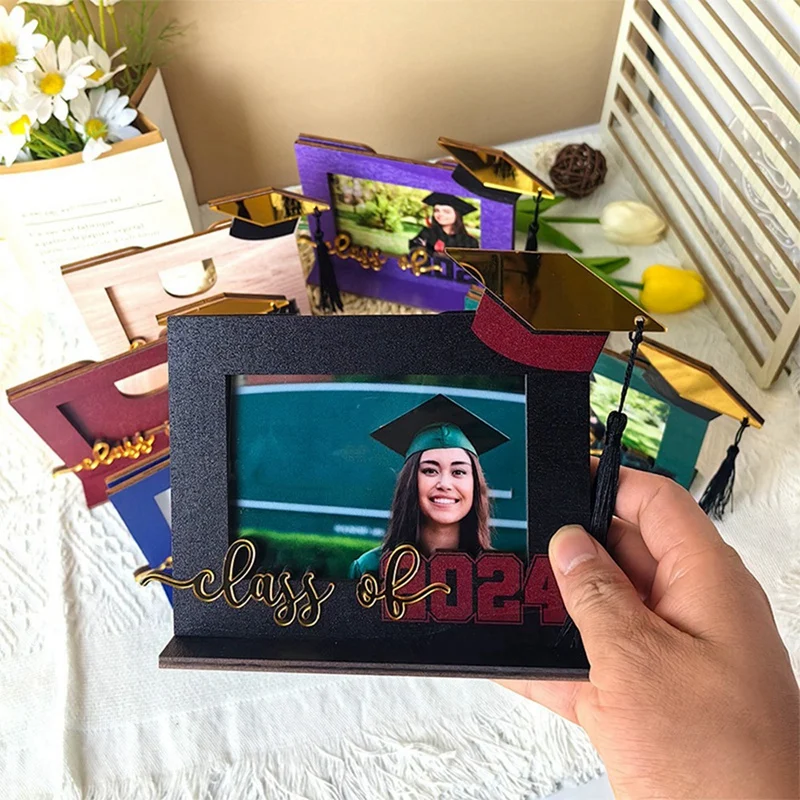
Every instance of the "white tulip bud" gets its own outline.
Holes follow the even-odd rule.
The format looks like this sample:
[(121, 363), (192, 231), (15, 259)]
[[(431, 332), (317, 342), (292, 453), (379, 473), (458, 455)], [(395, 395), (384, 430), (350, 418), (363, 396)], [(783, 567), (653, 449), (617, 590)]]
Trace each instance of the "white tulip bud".
[(662, 236), (666, 228), (666, 223), (654, 210), (647, 205), (636, 201), (617, 201), (606, 205), (601, 214), (600, 221), (604, 235), (609, 242), (626, 245), (648, 245), (657, 242)]

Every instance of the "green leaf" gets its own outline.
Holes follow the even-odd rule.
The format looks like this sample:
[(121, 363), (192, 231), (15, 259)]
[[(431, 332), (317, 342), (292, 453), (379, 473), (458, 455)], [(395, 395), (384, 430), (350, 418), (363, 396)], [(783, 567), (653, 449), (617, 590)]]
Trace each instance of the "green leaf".
[(628, 291), (622, 287), (612, 280), (607, 281), (619, 292), (626, 297), (632, 302), (638, 306), (641, 306), (640, 300), (635, 297)]
[(615, 279), (616, 286), (632, 288), (642, 291), (644, 288), (644, 284), (640, 282), (636, 282), (628, 281), (620, 279)]
[(614, 280), (610, 278), (606, 278), (601, 274), (600, 274), (606, 281), (610, 285), (620, 293), (638, 306), (640, 304), (639, 300), (635, 297), (626, 289), (620, 286)]
[(528, 214), (523, 214), (517, 213), (515, 217), (515, 230), (519, 232), (525, 233), (528, 229), (533, 218), (533, 216)]
[[(516, 208), (518, 212), (526, 213), (532, 217), (534, 212), (535, 206), (534, 198), (529, 197), (517, 202)], [(540, 202), (540, 214), (543, 213), (567, 199), (566, 196), (557, 196), (551, 199), (543, 198)]]
[(549, 216), (547, 220), (551, 223), (580, 224), (600, 224), (600, 219), (596, 217), (569, 217)]
[(602, 270), (602, 269), (592, 265), (591, 261), (603, 260), (601, 259), (586, 258), (588, 259), (577, 259), (582, 263), (594, 274), (619, 292), (638, 306), (641, 305), (639, 300), (624, 288), (619, 285), (617, 281)]
[(606, 275), (610, 275), (631, 263), (629, 257), (623, 257), (615, 256), (613, 257), (585, 257), (578, 260), (586, 266), (591, 268), (595, 268), (602, 271)]
[[(529, 198), (519, 201), (516, 206), (515, 225), (516, 230), (522, 232), (526, 232), (534, 216), (534, 203), (533, 199)], [(559, 196), (552, 199), (542, 199), (540, 209), (540, 216), (549, 209), (565, 200), (566, 196)]]
[(576, 253), (583, 253), (582, 248), (562, 233), (542, 220), (540, 218), (540, 225), (538, 235), (539, 242), (545, 242), (561, 250)]

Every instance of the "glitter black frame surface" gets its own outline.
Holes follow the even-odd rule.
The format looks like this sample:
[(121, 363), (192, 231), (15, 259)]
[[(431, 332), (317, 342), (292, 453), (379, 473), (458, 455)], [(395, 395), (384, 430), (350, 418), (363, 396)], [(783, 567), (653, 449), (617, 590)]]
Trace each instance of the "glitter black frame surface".
[[(526, 392), (528, 495), (528, 560), (547, 552), (548, 540), (563, 523), (590, 523), (590, 472), (585, 421), (589, 413), (589, 373), (533, 369), (504, 357), (481, 342), (470, 329), (475, 315), (466, 311), (427, 316), (357, 316), (323, 317), (241, 316), (170, 317), (168, 326), (174, 576), (185, 580), (210, 567), (218, 576), (230, 541), (229, 476), (229, 424), (231, 376), (243, 375), (384, 374), (525, 376)], [(236, 610), (223, 601), (201, 602), (189, 591), (174, 592), (174, 636), (159, 658), (162, 667), (499, 677), (586, 678), (589, 669), (583, 649), (557, 643), (560, 625), (541, 625), (537, 610), (527, 610), (520, 625), (382, 622), (379, 608), (363, 609), (355, 598), (355, 581), (337, 581), (335, 594), (324, 605), (319, 623), (310, 628), (276, 626), (270, 609), (254, 601)]]

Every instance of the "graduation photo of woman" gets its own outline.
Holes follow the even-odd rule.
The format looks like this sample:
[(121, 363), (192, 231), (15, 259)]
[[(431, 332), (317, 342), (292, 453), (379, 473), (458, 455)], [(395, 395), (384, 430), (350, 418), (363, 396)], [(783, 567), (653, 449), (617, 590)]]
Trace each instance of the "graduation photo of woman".
[(404, 543), (412, 544), (426, 557), (438, 551), (459, 551), (474, 556), (491, 549), (489, 490), (479, 460), (481, 455), (507, 442), (508, 437), (466, 409), (440, 394), (372, 432), (372, 437), (406, 459), (397, 477), (387, 530), (381, 545), (366, 552), (351, 564), (349, 577), (356, 580), (366, 573), (378, 574), (381, 557)]
[(479, 248), (479, 241), (467, 231), (464, 221), (464, 217), (478, 210), (474, 205), (451, 194), (439, 192), (432, 192), (421, 201), (432, 208), (432, 216), (427, 227), (423, 227), (409, 242), (409, 252), (421, 247), (425, 248), (430, 255), (443, 254), (445, 249), (453, 247)]

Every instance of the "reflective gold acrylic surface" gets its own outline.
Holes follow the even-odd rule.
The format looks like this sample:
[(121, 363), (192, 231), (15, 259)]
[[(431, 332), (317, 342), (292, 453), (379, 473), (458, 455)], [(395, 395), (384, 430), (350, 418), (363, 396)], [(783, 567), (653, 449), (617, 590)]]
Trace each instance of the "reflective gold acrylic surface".
[(502, 150), (461, 142), (444, 137), (439, 137), (438, 144), (450, 153), (452, 157), (485, 187), (525, 195), (536, 195), (541, 191), (543, 198), (554, 198), (554, 190), (525, 167)]
[(289, 301), (285, 297), (248, 294), (222, 293), (204, 299), (157, 315), (156, 318), (159, 325), (165, 326), (169, 316), (184, 315), (260, 315), (272, 313), (289, 305)]
[(633, 331), (638, 316), (645, 318), (645, 331), (662, 332), (666, 329), (642, 309), (569, 255), (561, 253), (537, 253), (522, 251), (499, 251), (457, 248), (448, 248), (446, 252), (491, 292), (498, 297), (532, 327), (540, 331), (569, 331), (584, 332)]
[(708, 409), (741, 421), (747, 416), (750, 425), (757, 428), (762, 427), (764, 420), (711, 366), (661, 344), (645, 339), (640, 345), (639, 351), (682, 398)]
[(209, 202), (209, 207), (213, 210), (237, 219), (264, 227), (313, 214), (315, 209), (326, 212), (330, 208), (328, 204), (305, 196), (271, 188), (267, 188), (245, 195), (224, 197)]

